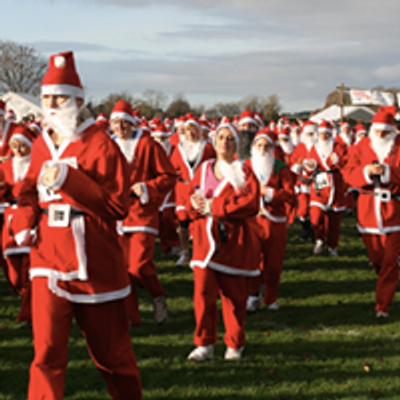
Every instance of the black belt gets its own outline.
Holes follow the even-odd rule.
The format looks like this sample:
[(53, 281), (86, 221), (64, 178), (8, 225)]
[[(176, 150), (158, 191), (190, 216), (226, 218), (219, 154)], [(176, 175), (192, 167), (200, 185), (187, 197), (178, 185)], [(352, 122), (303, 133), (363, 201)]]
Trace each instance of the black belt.
[[(70, 216), (70, 218), (80, 216), (86, 216), (89, 215), (85, 212), (81, 210), (71, 207)], [(43, 208), (41, 207), (40, 209), (43, 214), (49, 215), (49, 211), (47, 208)]]
[(360, 192), (361, 194), (366, 195), (370, 195), (378, 197), (381, 201), (382, 202), (388, 202), (392, 199), (394, 199), (400, 201), (400, 194), (392, 194), (390, 190), (388, 189), (381, 189), (377, 191), (364, 191)]

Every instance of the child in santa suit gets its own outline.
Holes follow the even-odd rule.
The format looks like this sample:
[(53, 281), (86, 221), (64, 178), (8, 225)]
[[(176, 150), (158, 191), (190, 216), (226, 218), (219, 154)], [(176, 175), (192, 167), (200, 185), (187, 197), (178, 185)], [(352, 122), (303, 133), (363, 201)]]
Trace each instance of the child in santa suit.
[(310, 216), (316, 242), (313, 252), (314, 256), (322, 253), (325, 244), (327, 244), (331, 256), (338, 257), (337, 247), (339, 242), (340, 230), (340, 225), (342, 214), (345, 209), (344, 202), (344, 183), (341, 171), (346, 162), (347, 150), (344, 146), (334, 141), (332, 137), (332, 125), (327, 121), (323, 121), (319, 124), (318, 131), (318, 140), (311, 150), (310, 157), (305, 164), (305, 169), (311, 180), (312, 180), (310, 198)]
[(191, 181), (196, 171), (201, 163), (211, 158), (215, 157), (215, 152), (211, 143), (200, 138), (200, 126), (199, 122), (196, 118), (192, 117), (185, 122), (184, 134), (181, 140), (174, 149), (171, 157), (171, 161), (177, 173), (178, 177), (175, 189), (176, 213), (179, 223), (179, 234), (181, 246), (181, 254), (175, 266), (186, 266), (189, 261), (189, 227), (190, 219), (188, 213), (188, 195)]
[[(159, 208), (160, 217), (159, 218), (159, 236), (161, 249), (165, 255), (173, 256), (178, 254), (180, 250), (180, 241), (177, 232), (177, 225), (175, 215), (175, 188), (174, 188), (166, 194), (163, 199)], [(162, 122), (151, 131), (151, 135), (163, 148), (169, 158), (171, 157), (174, 147), (169, 140), (170, 135), (166, 127)]]
[(19, 194), (19, 189), (25, 177), (30, 165), (30, 152), (34, 137), (29, 129), (20, 125), (13, 130), (9, 143), (13, 156), (1, 164), (2, 172), (4, 176), (4, 180), (0, 192), (1, 200), (10, 204), (5, 210), (4, 215), (6, 222), (3, 227), (3, 254), (6, 260), (9, 281), (12, 287), (21, 297), (21, 305), (17, 320), (25, 323), (24, 327), (30, 326), (31, 320), (31, 286), (29, 278), (29, 264), (30, 266), (29, 254), (32, 247), (28, 245), (23, 247), (18, 246), (14, 238), (10, 233), (9, 224), (14, 214), (18, 209), (17, 202)]
[(397, 288), (399, 276), (398, 258), (400, 253), (400, 139), (395, 131), (395, 121), (394, 116), (396, 112), (395, 107), (381, 107), (372, 119), (369, 135), (360, 141), (355, 147), (351, 153), (347, 164), (343, 171), (344, 177), (348, 184), (359, 189), (359, 194), (357, 211), (358, 215), (358, 229), (367, 248), (369, 259), (378, 277), (376, 288), (376, 304), (375, 309), (377, 317), (388, 317), (389, 309)]
[(262, 232), (262, 253), (261, 264), (262, 278), (249, 278), (249, 296), (247, 302), (247, 312), (254, 312), (260, 303), (260, 290), (261, 284), (265, 284), (265, 292), (263, 300), (270, 310), (280, 309), (277, 302), (280, 280), (286, 248), (288, 215), (295, 204), (294, 183), (293, 176), (287, 165), (274, 157), (275, 134), (268, 129), (258, 132), (254, 138), (252, 148), (252, 158), (245, 161), (257, 176), (260, 187), (260, 210), (257, 220)]
[(301, 131), (301, 141), (295, 148), (291, 156), (289, 165), (291, 170), (296, 175), (295, 187), (295, 191), (297, 202), (297, 206), (296, 213), (302, 226), (302, 231), (300, 235), (300, 241), (303, 243), (309, 239), (313, 240), (314, 236), (309, 219), (310, 186), (307, 173), (305, 170), (305, 166), (310, 157), (311, 150), (316, 141), (317, 135), (317, 127), (315, 123), (311, 121), (308, 121), (303, 124)]

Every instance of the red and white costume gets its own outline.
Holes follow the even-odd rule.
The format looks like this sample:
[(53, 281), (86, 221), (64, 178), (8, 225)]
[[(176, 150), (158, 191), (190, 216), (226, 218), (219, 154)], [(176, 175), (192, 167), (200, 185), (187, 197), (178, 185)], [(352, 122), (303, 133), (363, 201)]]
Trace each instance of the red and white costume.
[[(116, 221), (124, 218), (128, 211), (128, 175), (127, 166), (118, 148), (105, 132), (99, 131), (91, 118), (75, 129), (76, 142), (65, 139), (57, 149), (47, 129), (36, 140), (32, 147), (30, 168), (20, 191), (19, 209), (14, 215), (9, 225), (17, 243), (24, 243), (29, 239), (31, 229), (37, 226), (37, 239), (32, 246), (30, 276), (32, 280), (32, 315), (35, 356), (30, 368), (29, 399), (49, 398), (59, 400), (63, 398), (68, 355), (68, 338), (74, 316), (84, 334), (92, 357), (105, 379), (110, 395), (115, 399), (141, 399), (141, 386), (138, 370), (129, 335), (124, 298), (130, 293), (130, 284), (116, 230)], [(72, 52), (51, 56), (48, 70), (42, 81), (42, 95), (66, 94), (72, 96), (83, 97), (83, 90), (76, 72)], [(46, 172), (46, 167), (58, 168), (58, 174), (53, 183), (46, 185), (43, 176)]]
[[(386, 148), (382, 152), (371, 138), (374, 134), (373, 130), (376, 126), (378, 130), (382, 126), (394, 131), (394, 118), (383, 106), (375, 115), (372, 121), (370, 136), (363, 139), (356, 145), (351, 153), (347, 164), (344, 170), (344, 178), (352, 186), (359, 189), (358, 208), (358, 229), (368, 250), (369, 259), (378, 275), (376, 290), (376, 311), (387, 312), (395, 294), (399, 277), (398, 257), (400, 253), (400, 144), (400, 138), (393, 132)], [(385, 172), (381, 177), (372, 178), (367, 174), (366, 167), (375, 163), (384, 164)]]
[(246, 277), (256, 276), (260, 274), (259, 265), (260, 244), (258, 228), (255, 218), (259, 209), (259, 186), (256, 178), (249, 167), (239, 161), (234, 161), (236, 167), (240, 166), (241, 173), (244, 181), (243, 186), (237, 188), (231, 176), (226, 176), (221, 181), (217, 181), (213, 172), (214, 158), (203, 163), (197, 171), (193, 180), (190, 185), (189, 197), (197, 190), (202, 191), (206, 198), (212, 199), (211, 213), (204, 216), (198, 212), (189, 200), (189, 213), (193, 222), (193, 252), (190, 264), (194, 271), (194, 302), (196, 325), (194, 340), (196, 346), (206, 346), (217, 342), (217, 326), (218, 314), (216, 300), (219, 292), (222, 300), (222, 309), (226, 331), (224, 339), (227, 346), (237, 350), (243, 347), (245, 340), (244, 325), (246, 313), (246, 304), (247, 294)]

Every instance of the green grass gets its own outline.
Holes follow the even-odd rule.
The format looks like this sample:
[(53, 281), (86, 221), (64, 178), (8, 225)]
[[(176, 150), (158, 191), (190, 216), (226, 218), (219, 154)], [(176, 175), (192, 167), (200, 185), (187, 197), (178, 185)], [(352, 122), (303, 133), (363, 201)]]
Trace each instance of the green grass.
[[(163, 327), (154, 326), (150, 299), (146, 293), (140, 291), (143, 322), (131, 335), (141, 374), (145, 399), (211, 399), (215, 400), (298, 399), (400, 399), (399, 354), (400, 333), (399, 308), (396, 298), (392, 306), (389, 320), (376, 320), (374, 310), (374, 293), (376, 278), (368, 262), (365, 249), (356, 232), (354, 219), (344, 218), (339, 249), (340, 257), (333, 259), (327, 256), (311, 257), (312, 244), (300, 245), (298, 241), (299, 228), (297, 224), (290, 228), (288, 247), (279, 299), (281, 309), (277, 312), (269, 311), (264, 307), (246, 319), (247, 341), (243, 360), (238, 363), (224, 361), (223, 326), (220, 320), (219, 340), (216, 346), (214, 361), (200, 364), (187, 361), (186, 357), (193, 347), (192, 339), (194, 326), (192, 298), (192, 274), (190, 269), (176, 269), (172, 260), (161, 258), (158, 247), (156, 258), (159, 274), (168, 295), (170, 319)], [(0, 279), (0, 400), (26, 399), (29, 364), (33, 356), (31, 332), (19, 329), (15, 318), (18, 308), (18, 299), (9, 292), (3, 275)], [(109, 399), (104, 383), (87, 353), (84, 340), (75, 325), (70, 340), (70, 360), (67, 378), (65, 399), (73, 400)]]

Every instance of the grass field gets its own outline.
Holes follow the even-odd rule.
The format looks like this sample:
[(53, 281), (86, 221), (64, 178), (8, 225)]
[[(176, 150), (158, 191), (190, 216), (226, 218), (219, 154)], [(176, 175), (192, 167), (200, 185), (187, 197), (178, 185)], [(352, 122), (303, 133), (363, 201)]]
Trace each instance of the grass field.
[[(158, 327), (153, 322), (151, 302), (146, 293), (140, 292), (143, 324), (131, 333), (132, 340), (141, 373), (145, 399), (201, 399), (266, 400), (313, 399), (329, 400), (338, 399), (400, 399), (400, 329), (398, 300), (394, 300), (389, 319), (375, 319), (374, 304), (375, 275), (368, 263), (364, 247), (356, 232), (354, 218), (344, 218), (339, 250), (341, 256), (333, 260), (326, 255), (318, 257), (311, 256), (312, 244), (300, 245), (298, 241), (299, 228), (297, 224), (290, 228), (288, 248), (280, 292), (280, 311), (269, 311), (264, 307), (247, 318), (246, 325), (247, 340), (243, 360), (238, 363), (224, 361), (223, 327), (221, 320), (214, 361), (198, 364), (185, 360), (193, 346), (192, 339), (194, 324), (192, 297), (192, 275), (190, 269), (176, 269), (173, 260), (166, 261), (157, 255), (158, 272), (168, 295), (170, 319), (164, 326)], [(20, 329), (15, 319), (18, 308), (18, 298), (10, 294), (3, 276), (0, 279), (0, 400), (26, 399), (29, 364), (33, 356), (31, 332)], [(86, 351), (85, 341), (75, 326), (70, 339), (70, 361), (67, 376), (65, 399), (79, 400), (109, 399), (104, 383)]]

